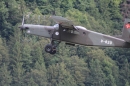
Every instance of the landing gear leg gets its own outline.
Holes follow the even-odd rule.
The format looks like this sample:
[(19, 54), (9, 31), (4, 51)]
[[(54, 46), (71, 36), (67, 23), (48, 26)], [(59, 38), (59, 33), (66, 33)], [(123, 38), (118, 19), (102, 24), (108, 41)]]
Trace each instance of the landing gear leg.
[(56, 53), (56, 47), (59, 45), (60, 41), (53, 40), (52, 39), (51, 44), (47, 44), (45, 47), (45, 50), (47, 53), (54, 54)]

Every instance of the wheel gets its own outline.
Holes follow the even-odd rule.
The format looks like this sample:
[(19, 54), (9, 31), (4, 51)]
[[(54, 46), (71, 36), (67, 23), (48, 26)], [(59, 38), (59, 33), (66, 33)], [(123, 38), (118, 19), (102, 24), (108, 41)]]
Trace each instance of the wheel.
[(53, 49), (51, 44), (47, 44), (45, 47), (45, 51), (48, 53), (50, 53)]
[(51, 54), (55, 54), (56, 52), (56, 50), (53, 50), (49, 53)]
[(56, 52), (56, 47), (54, 46), (52, 46), (52, 52), (51, 50), (50, 54), (55, 54)]

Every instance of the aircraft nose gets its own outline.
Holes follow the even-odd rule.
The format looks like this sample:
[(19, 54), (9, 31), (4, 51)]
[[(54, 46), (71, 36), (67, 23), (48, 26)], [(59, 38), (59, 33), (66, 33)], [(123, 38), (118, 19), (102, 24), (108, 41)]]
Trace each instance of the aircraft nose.
[(25, 30), (30, 28), (23, 26), (25, 25), (20, 25), (19, 28), (21, 29), (25, 29)]
[(23, 25), (20, 25), (19, 28), (22, 29), (23, 27)]
[(47, 30), (53, 30), (55, 28), (52, 26), (45, 26), (43, 27)]

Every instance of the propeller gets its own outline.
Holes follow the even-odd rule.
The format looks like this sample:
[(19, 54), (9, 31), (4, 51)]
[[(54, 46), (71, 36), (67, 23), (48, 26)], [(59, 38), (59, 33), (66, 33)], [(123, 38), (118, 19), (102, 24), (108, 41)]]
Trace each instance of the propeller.
[(24, 25), (24, 17), (23, 15), (22, 26)]
[(27, 28), (27, 26), (26, 28), (24, 24), (25, 22), (25, 16), (23, 15), (22, 23), (19, 27), (21, 32), (24, 38), (26, 36), (26, 32), (24, 30), (28, 29)]
[(19, 26), (19, 27), (23, 34), (24, 24), (24, 17), (23, 15), (22, 24), (23, 25)]

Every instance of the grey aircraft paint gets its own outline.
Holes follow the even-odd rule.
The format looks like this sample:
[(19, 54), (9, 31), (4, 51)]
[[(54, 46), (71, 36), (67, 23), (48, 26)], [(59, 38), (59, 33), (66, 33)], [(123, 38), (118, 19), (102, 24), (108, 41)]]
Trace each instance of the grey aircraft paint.
[[(89, 30), (84, 27), (80, 26), (74, 26), (72, 22), (72, 21), (69, 20), (65, 18), (58, 16), (53, 16), (51, 17), (57, 24), (53, 26), (36, 25), (28, 24), (24, 24), (20, 26), (21, 29), (26, 30), (26, 31), (28, 34), (32, 34), (41, 36), (49, 38), (52, 38), (52, 40), (64, 41), (68, 43), (84, 45), (89, 46), (96, 46), (113, 47), (119, 47), (130, 48), (130, 19), (126, 19), (124, 23), (123, 29), (123, 33), (121, 37), (120, 35), (120, 38), (115, 37), (108, 35), (107, 35), (100, 33)], [(53, 46), (53, 43), (52, 44)]]

